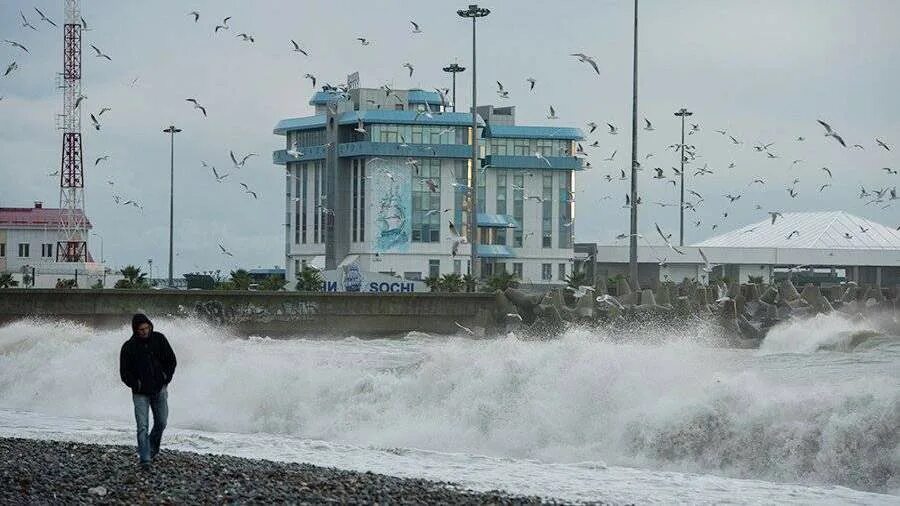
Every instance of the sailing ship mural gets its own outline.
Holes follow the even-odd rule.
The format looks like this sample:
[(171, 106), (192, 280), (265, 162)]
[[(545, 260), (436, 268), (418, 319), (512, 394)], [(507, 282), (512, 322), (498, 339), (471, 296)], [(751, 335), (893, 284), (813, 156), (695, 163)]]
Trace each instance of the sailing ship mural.
[(375, 246), (376, 251), (407, 251), (410, 242), (411, 230), (411, 185), (409, 168), (398, 165), (390, 168), (384, 168), (378, 171), (373, 178), (373, 191), (377, 208), (374, 214)]

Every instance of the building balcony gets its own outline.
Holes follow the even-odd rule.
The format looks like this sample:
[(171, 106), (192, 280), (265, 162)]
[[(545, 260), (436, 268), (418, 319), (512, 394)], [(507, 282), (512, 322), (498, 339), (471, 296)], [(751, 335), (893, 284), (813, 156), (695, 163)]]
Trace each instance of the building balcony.
[(477, 256), (480, 258), (515, 258), (515, 254), (507, 245), (503, 245), (477, 244)]
[(484, 157), (484, 163), (492, 168), (499, 169), (520, 169), (531, 170), (535, 169), (544, 170), (560, 170), (565, 171), (572, 170), (579, 171), (584, 170), (581, 160), (575, 157), (562, 157), (550, 156), (539, 158), (535, 156), (515, 155), (488, 155)]
[[(471, 146), (466, 144), (409, 144), (402, 148), (400, 143), (379, 143), (366, 141), (360, 142), (342, 143), (338, 145), (338, 156), (342, 158), (371, 156), (413, 158), (451, 158), (468, 159), (471, 155)], [(303, 157), (292, 157), (285, 149), (273, 151), (273, 164), (284, 165), (290, 162), (300, 162), (326, 159), (326, 150), (324, 145), (306, 147), (301, 149)]]
[(518, 222), (513, 217), (502, 214), (497, 214), (477, 213), (477, 226), (485, 228), (519, 228), (520, 226)]

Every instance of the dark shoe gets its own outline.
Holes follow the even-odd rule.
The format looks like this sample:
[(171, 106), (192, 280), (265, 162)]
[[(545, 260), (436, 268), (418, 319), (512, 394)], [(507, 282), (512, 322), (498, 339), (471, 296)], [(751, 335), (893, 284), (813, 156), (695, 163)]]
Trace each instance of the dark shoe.
[(140, 469), (143, 471), (149, 471), (151, 468), (151, 463), (149, 462), (141, 462), (140, 465)]

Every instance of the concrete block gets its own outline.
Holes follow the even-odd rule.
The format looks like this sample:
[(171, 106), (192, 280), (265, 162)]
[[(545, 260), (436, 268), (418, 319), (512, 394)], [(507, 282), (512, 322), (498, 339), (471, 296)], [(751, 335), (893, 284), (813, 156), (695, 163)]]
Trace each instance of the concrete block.
[(760, 301), (770, 305), (774, 304), (778, 298), (778, 290), (773, 287), (768, 287), (759, 299)]
[(640, 301), (640, 305), (650, 305), (655, 306), (657, 305), (653, 291), (648, 289), (641, 290)]
[(798, 299), (800, 295), (792, 281), (790, 279), (786, 279), (781, 282), (780, 290), (779, 290), (785, 300), (790, 301)]

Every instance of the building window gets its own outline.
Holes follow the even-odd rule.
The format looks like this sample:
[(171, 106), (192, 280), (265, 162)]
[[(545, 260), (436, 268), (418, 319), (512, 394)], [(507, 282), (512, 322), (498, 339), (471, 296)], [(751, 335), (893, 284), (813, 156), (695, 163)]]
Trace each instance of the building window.
[(542, 263), (542, 280), (548, 281), (552, 279), (552, 264), (548, 263), (544, 263), (543, 265)]
[(53, 244), (51, 243), (45, 243), (43, 244), (42, 245), (42, 251), (41, 256), (44, 258), (52, 258), (53, 256)]
[(351, 162), (352, 179), (351, 177), (351, 242), (357, 242), (358, 238), (358, 224), (357, 203), (359, 192), (359, 160), (354, 158)]
[(440, 242), (440, 192), (431, 190), (432, 186), (439, 190), (441, 186), (441, 159), (420, 159), (416, 161), (418, 165), (418, 173), (412, 173), (412, 242), (418, 242), (433, 243)]
[(429, 277), (440, 277), (440, 259), (429, 259)]
[(574, 171), (567, 171), (560, 174), (559, 183), (559, 197), (558, 236), (559, 248), (564, 249), (569, 249), (573, 247), (573, 230), (572, 209), (574, 205), (572, 198)]
[(468, 228), (467, 219), (464, 220), (463, 214), (464, 204), (466, 200), (468, 188), (468, 160), (458, 160), (454, 160), (453, 170), (456, 186), (454, 186), (454, 222), (458, 233), (464, 237), (468, 237)]
[(408, 280), (417, 281), (422, 280), (422, 274), (421, 272), (413, 271), (406, 271), (408, 272), (404, 272), (403, 277)]
[(462, 263), (461, 265), (461, 260), (454, 260), (453, 263), (453, 270), (454, 274), (461, 274), (461, 269)]
[(29, 244), (27, 243), (19, 243), (18, 246), (18, 257), (22, 258), (29, 257), (30, 255), (29, 248)]
[(394, 107), (395, 110), (402, 111), (404, 110), (404, 106), (401, 102), (400, 104), (395, 104)]
[(511, 265), (513, 265), (513, 276), (520, 280), (523, 279), (523, 264), (520, 262), (515, 262)]
[(6, 257), (6, 243), (0, 243), (0, 258)]
[(558, 266), (558, 279), (563, 282), (566, 278), (566, 264), (564, 263), (559, 263)]
[(507, 207), (506, 203), (507, 199), (507, 177), (506, 173), (501, 173), (497, 172), (496, 177), (497, 192), (496, 199), (496, 214), (503, 215), (507, 214)]
[(523, 235), (525, 227), (524, 212), (524, 175), (514, 175), (512, 192), (513, 198), (513, 217), (519, 224), (519, 228), (513, 230), (513, 247), (522, 248), (524, 243)]
[(359, 225), (359, 231), (358, 238), (359, 242), (365, 242), (366, 198), (366, 162), (363, 158), (359, 163), (359, 196), (358, 203)]
[(313, 200), (314, 204), (313, 215), (313, 243), (320, 243), (324, 234), (324, 224), (322, 219), (323, 215), (322, 193), (324, 189), (323, 179), (324, 165), (321, 161), (314, 162), (314, 196)]
[(505, 274), (506, 272), (506, 263), (504, 262), (496, 262), (494, 271), (496, 275)]
[(552, 198), (553, 176), (549, 174), (545, 174), (542, 178), (543, 182), (542, 199), (542, 248), (552, 248)]
[(533, 153), (529, 153), (529, 143), (527, 139), (514, 139), (513, 144), (513, 155), (526, 156), (533, 155)]
[(483, 275), (488, 278), (494, 275), (494, 271), (493, 268), (494, 264), (488, 260), (484, 259), (482, 267)]

